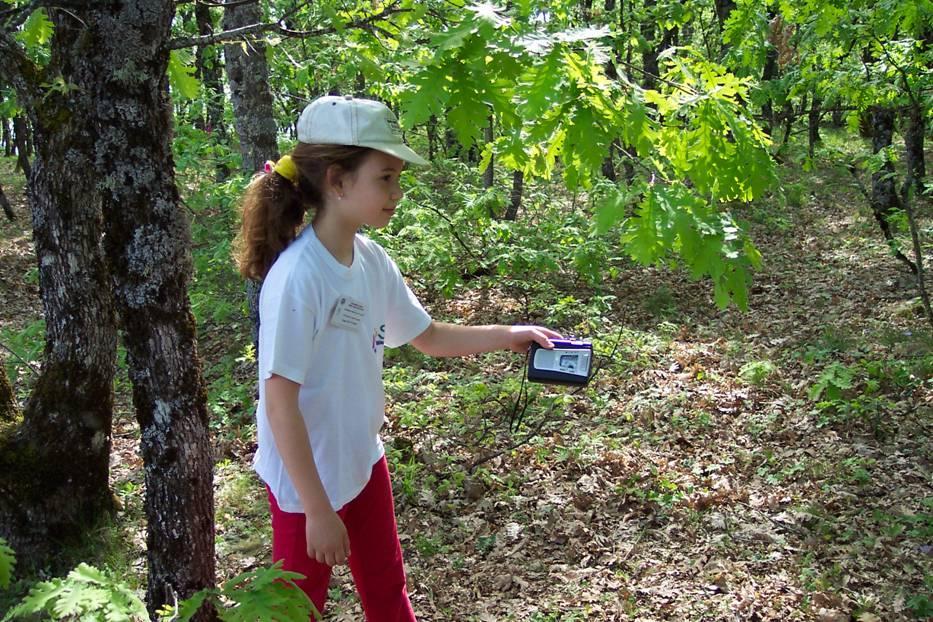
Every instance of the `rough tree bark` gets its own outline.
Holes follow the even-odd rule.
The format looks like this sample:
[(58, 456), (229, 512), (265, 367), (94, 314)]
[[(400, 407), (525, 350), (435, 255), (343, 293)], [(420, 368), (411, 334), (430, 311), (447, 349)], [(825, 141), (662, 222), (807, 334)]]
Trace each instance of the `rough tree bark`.
[[(94, 177), (95, 140), (101, 125), (94, 112), (95, 98), (99, 96), (98, 66), (87, 58), (94, 51), (80, 20), (65, 12), (52, 11), (51, 17), (55, 27), (49, 64), (43, 69), (33, 65), (9, 34), (0, 31), (0, 52), (5, 58), (0, 75), (14, 86), (35, 131), (36, 156), (27, 187), (32, 210), (34, 239), (46, 329), (42, 371), (25, 406), (22, 424), (0, 442), (0, 534), (8, 539), (24, 561), (37, 565), (45, 563), (54, 553), (53, 547), (80, 535), (90, 522), (112, 507), (108, 486), (113, 379), (115, 367), (116, 331), (109, 284), (109, 275), (100, 246), (102, 231), (98, 178)], [(54, 91), (44, 86), (60, 79), (74, 88)], [(25, 143), (24, 120), (17, 127), (17, 141)]]
[[(265, 51), (266, 47), (262, 40), (250, 40), (224, 45), (226, 69), (234, 112), (235, 126), (239, 139), (242, 158), (242, 170), (251, 173), (261, 169), (265, 161), (277, 159), (276, 126), (273, 114), (273, 101), (268, 82), (268, 70)], [(228, 30), (261, 22), (262, 17), (259, 2), (225, 7), (222, 24), (224, 29)]]
[[(145, 469), (148, 573), (147, 604), (151, 611), (214, 584), (214, 553), (212, 463), (205, 392), (187, 291), (192, 272), (189, 225), (176, 188), (171, 142), (172, 124), (167, 78), (168, 42), (174, 11), (174, 0), (130, 0), (120, 3), (108, 3), (83, 16), (98, 44), (86, 60), (100, 71), (104, 96), (96, 103), (101, 125), (96, 147), (106, 233), (104, 247), (111, 267), (115, 301), (119, 311), (136, 412), (141, 431), (141, 449)], [(214, 612), (202, 611), (199, 620), (213, 619)]]

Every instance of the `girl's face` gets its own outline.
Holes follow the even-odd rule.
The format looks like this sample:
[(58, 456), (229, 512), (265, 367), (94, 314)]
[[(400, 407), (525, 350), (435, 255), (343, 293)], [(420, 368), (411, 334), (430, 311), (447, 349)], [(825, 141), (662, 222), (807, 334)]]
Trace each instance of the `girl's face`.
[(335, 197), (330, 208), (335, 209), (348, 221), (357, 226), (363, 225), (378, 228), (386, 226), (394, 213), (398, 202), (404, 196), (399, 184), (399, 179), (404, 163), (401, 159), (378, 151), (372, 150), (355, 173), (342, 175), (333, 186)]

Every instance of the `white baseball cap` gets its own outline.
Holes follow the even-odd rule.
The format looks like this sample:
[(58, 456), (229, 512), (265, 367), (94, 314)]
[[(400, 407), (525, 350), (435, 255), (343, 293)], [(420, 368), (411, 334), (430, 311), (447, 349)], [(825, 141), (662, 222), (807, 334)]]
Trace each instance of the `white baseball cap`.
[(300, 115), (297, 126), (297, 135), (300, 142), (314, 144), (332, 144), (367, 147), (389, 154), (411, 163), (425, 165), (430, 163), (404, 144), (396, 116), (381, 102), (347, 96), (325, 96), (317, 99), (308, 105)]

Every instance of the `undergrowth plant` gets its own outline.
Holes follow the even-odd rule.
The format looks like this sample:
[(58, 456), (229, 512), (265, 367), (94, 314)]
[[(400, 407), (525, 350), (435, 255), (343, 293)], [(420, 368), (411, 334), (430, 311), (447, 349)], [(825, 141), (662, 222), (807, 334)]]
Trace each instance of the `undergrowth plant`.
[[(159, 622), (188, 622), (205, 604), (214, 607), (222, 622), (289, 622), (310, 618), (321, 619), (320, 614), (305, 593), (295, 585), (294, 581), (304, 576), (282, 570), (280, 561), (271, 567), (264, 567), (243, 573), (223, 583), (221, 587), (203, 590), (173, 606), (167, 606), (159, 611)], [(145, 604), (135, 591), (106, 571), (81, 563), (64, 578), (57, 578), (35, 584), (24, 599), (5, 613), (2, 622), (24, 619), (40, 614), (53, 621), (80, 620), (84, 622), (146, 622), (150, 620)], [(0, 588), (5, 589), (9, 586), (15, 559), (13, 552), (0, 537)]]

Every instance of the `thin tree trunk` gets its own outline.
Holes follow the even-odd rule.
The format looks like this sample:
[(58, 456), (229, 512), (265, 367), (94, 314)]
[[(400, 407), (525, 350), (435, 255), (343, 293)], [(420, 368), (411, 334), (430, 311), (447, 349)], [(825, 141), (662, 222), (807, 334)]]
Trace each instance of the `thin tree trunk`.
[[(205, 391), (187, 290), (192, 271), (190, 230), (176, 187), (171, 146), (172, 125), (166, 73), (168, 54), (165, 48), (174, 14), (173, 0), (130, 0), (117, 6), (108, 5), (85, 18), (101, 39), (99, 56), (90, 58), (103, 74), (105, 101), (101, 100), (99, 113), (106, 131), (98, 138), (98, 185), (104, 188), (102, 201), (106, 232), (104, 245), (112, 270), (116, 304), (120, 317), (136, 412), (141, 431), (141, 451), (145, 468), (148, 573), (147, 604), (152, 614), (161, 606), (215, 584), (212, 465)], [(216, 614), (205, 609), (196, 619), (212, 620)], [(122, 78), (128, 67), (135, 68), (132, 82)], [(121, 44), (133, 40), (133, 47)]]
[(427, 124), (427, 131), (429, 155), (429, 160), (433, 161), (437, 153), (437, 143), (438, 139), (437, 130), (437, 118), (435, 115), (431, 115)]
[[(642, 54), (642, 67), (645, 72), (643, 78), (642, 83), (645, 89), (655, 89), (659, 69), (658, 64), (658, 57), (659, 49), (648, 44)], [(651, 13), (656, 8), (657, 0), (645, 0), (645, 9), (648, 14), (648, 19), (644, 20), (640, 26), (642, 37), (647, 41), (653, 40), (655, 35), (655, 20)]]
[(5, 366), (0, 364), (0, 423), (13, 421), (17, 413), (15, 396), (12, 385), (7, 375)]
[(724, 30), (725, 24), (732, 12), (735, 8), (736, 4), (734, 0), (715, 0), (714, 2), (717, 19), (719, 23), (721, 32)]
[(923, 182), (926, 176), (924, 148), (925, 132), (925, 114), (921, 106), (914, 104), (908, 109), (905, 124), (904, 136), (906, 153), (906, 163), (908, 172), (918, 194), (923, 192)]
[(922, 247), (919, 235), (919, 231), (912, 205), (910, 194), (914, 181), (909, 170), (902, 194), (902, 205), (907, 217), (911, 235), (916, 269), (915, 273), (918, 289), (924, 310), (928, 320), (933, 328), (933, 310), (925, 284), (925, 274), (923, 262)]
[[(778, 52), (775, 46), (769, 44), (766, 53), (766, 57), (762, 75), (762, 83), (774, 80), (778, 77)], [(773, 135), (775, 122), (773, 105), (773, 101), (769, 94), (766, 100), (762, 105), (762, 113), (764, 118), (766, 130), (769, 136)]]
[(15, 144), (10, 126), (6, 119), (0, 119), (0, 129), (2, 129), (2, 140), (5, 157), (11, 157), (15, 151)]
[[(224, 53), (236, 128), (239, 139), (242, 158), (242, 170), (249, 173), (259, 171), (266, 160), (275, 160), (278, 156), (276, 137), (276, 126), (273, 114), (273, 101), (268, 81), (268, 68), (266, 60), (266, 46), (261, 39), (232, 43), (224, 45)], [(261, 22), (262, 17), (259, 2), (225, 7), (222, 24), (224, 29), (228, 30)]]
[[(907, 265), (911, 272), (916, 273), (918, 268), (899, 249), (888, 219), (893, 211), (902, 207), (896, 190), (894, 165), (890, 161), (886, 161), (883, 167), (871, 175), (871, 205), (874, 216), (880, 227), (886, 240), (895, 256)], [(876, 154), (892, 145), (895, 120), (895, 114), (893, 109), (881, 106), (873, 106), (870, 110), (872, 137), (872, 150)]]
[(788, 143), (794, 123), (795, 115), (794, 108), (789, 98), (783, 105), (781, 115), (783, 117), (784, 127), (783, 137), (781, 143), (781, 149)]
[[(0, 443), (0, 534), (10, 540), (21, 561), (39, 566), (51, 559), (61, 543), (78, 537), (94, 521), (113, 507), (108, 485), (116, 343), (116, 332), (108, 270), (101, 249), (101, 208), (95, 146), (100, 126), (94, 101), (101, 93), (97, 64), (87, 55), (90, 48), (81, 22), (69, 12), (56, 11), (51, 14), (55, 26), (50, 59), (43, 75), (50, 83), (54, 77), (74, 88), (52, 92), (29, 68), (30, 62), (18, 47), (0, 34), (0, 54), (20, 71), (9, 75), (35, 132), (37, 152), (26, 189), (32, 209), (33, 233), (45, 322), (45, 347), (42, 370), (24, 409), (22, 424)], [(19, 117), (16, 129), (19, 156), (26, 156), (26, 121)]]
[(512, 176), (512, 187), (510, 195), (510, 202), (503, 219), (509, 221), (516, 221), (521, 206), (523, 195), (524, 179), (523, 170), (515, 170)]
[(0, 207), (3, 211), (8, 220), (13, 221), (15, 220), (15, 214), (9, 201), (3, 191), (2, 186), (0, 186)]
[[(495, 179), (494, 170), (494, 156), (490, 156), (489, 163), (483, 173), (483, 187), (488, 189), (493, 187)], [(492, 115), (490, 115), (484, 131), (484, 137), (487, 145), (493, 142), (494, 138), (494, 119)]]
[(24, 117), (18, 116), (13, 119), (13, 129), (15, 138), (17, 157), (17, 165), (27, 179), (31, 178), (31, 169), (30, 158), (32, 154), (32, 141), (30, 135), (28, 123)]
[[(658, 60), (661, 53), (671, 47), (677, 39), (677, 27), (663, 31), (659, 42), (653, 47), (649, 46), (647, 50), (642, 53), (643, 68), (645, 72), (644, 85), (646, 89), (655, 89), (657, 82), (657, 78), (661, 75)], [(655, 36), (655, 22), (649, 19), (642, 23), (641, 27), (643, 36), (650, 41)], [(657, 0), (646, 0), (646, 8), (654, 8)]]
[(603, 176), (613, 182), (617, 181), (617, 176), (615, 168), (614, 154), (617, 150), (620, 144), (619, 139), (615, 139), (610, 143), (607, 157), (603, 161), (601, 168)]
[(819, 132), (821, 113), (821, 108), (822, 100), (814, 93), (808, 115), (808, 154), (811, 159), (814, 157), (816, 143), (820, 143), (821, 139)]
[[(224, 96), (222, 80), (223, 75), (219, 49), (215, 46), (201, 46), (197, 48), (195, 62), (197, 71), (197, 75), (203, 86), (206, 98), (206, 118), (199, 118), (196, 125), (204, 131), (215, 132), (220, 136), (225, 136), (226, 130), (223, 119)], [(195, 5), (195, 14), (198, 32), (202, 36), (213, 34), (214, 30), (214, 20), (209, 6), (198, 1)]]

